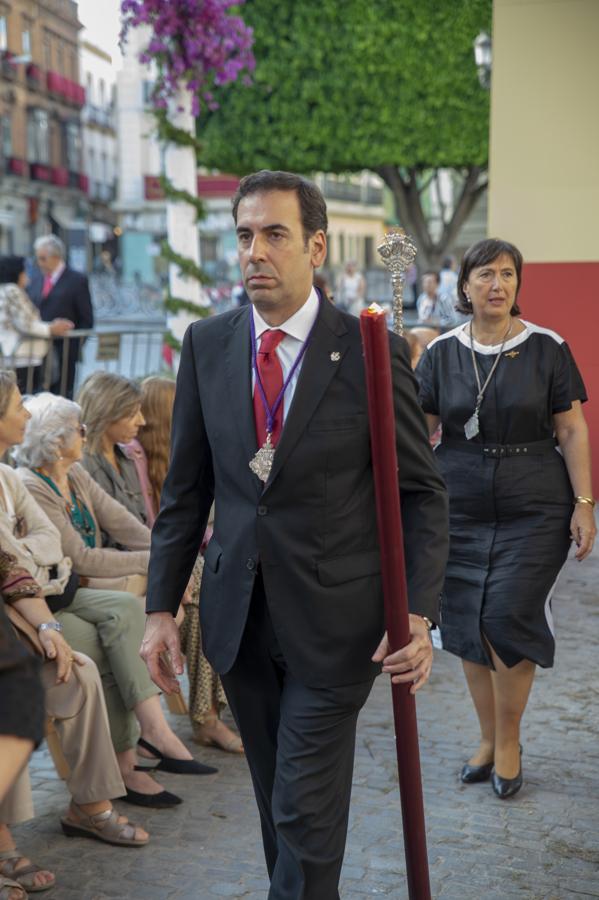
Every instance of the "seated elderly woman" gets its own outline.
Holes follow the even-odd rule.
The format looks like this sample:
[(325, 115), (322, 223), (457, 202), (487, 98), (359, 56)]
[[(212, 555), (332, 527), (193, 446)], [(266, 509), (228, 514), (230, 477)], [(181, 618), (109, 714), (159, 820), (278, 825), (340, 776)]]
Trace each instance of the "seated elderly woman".
[[(87, 429), (87, 437), (82, 464), (94, 480), (112, 497), (124, 506), (142, 523), (149, 524), (146, 506), (137, 470), (125, 445), (135, 439), (141, 426), (146, 423), (141, 410), (142, 390), (138, 384), (118, 374), (106, 372), (95, 372), (86, 379), (77, 396), (81, 409), (81, 415)], [(110, 535), (104, 535), (104, 546), (118, 546)]]
[[(9, 628), (21, 638), (19, 646), (28, 659), (33, 660), (36, 653), (42, 661), (41, 675), (45, 696), (41, 697), (47, 715), (53, 719), (68, 768), (67, 787), (72, 797), (68, 812), (60, 821), (66, 836), (92, 837), (116, 845), (138, 848), (148, 843), (148, 833), (117, 814), (109, 798), (120, 797), (125, 789), (111, 742), (109, 726), (97, 668), (90, 659), (73, 651), (62, 635), (58, 621), (52, 614), (42, 594), (42, 589), (26, 570), (18, 565), (15, 557), (0, 548), (0, 594), (8, 612)], [(0, 896), (16, 900), (27, 896), (25, 892), (43, 891), (53, 886), (55, 879), (51, 872), (33, 864), (17, 850), (8, 826), (31, 818), (33, 814), (29, 778), (25, 767), (0, 803)], [(23, 704), (27, 684), (25, 676), (16, 695)], [(41, 735), (38, 724), (33, 731), (33, 740), (38, 743)]]
[[(116, 590), (110, 580), (103, 590), (101, 576), (107, 571), (123, 578), (129, 573), (146, 572), (150, 532), (99, 489), (82, 468), (72, 465), (81, 453), (82, 440), (78, 405), (43, 393), (29, 400), (35, 412), (33, 418), (23, 404), (20, 393), (9, 373), (0, 373), (0, 453), (26, 439), (18, 458), (33, 467), (15, 472), (6, 466), (0, 466), (0, 535), (6, 546), (43, 586), (51, 607), (71, 644), (92, 658), (98, 664), (104, 688), (113, 741), (127, 790), (126, 799), (144, 806), (171, 806), (181, 801), (161, 788), (146, 772), (137, 771), (135, 747), (140, 727), (146, 754), (163, 770), (186, 774), (202, 774), (216, 770), (197, 763), (166, 723), (157, 690), (138, 655), (144, 627), (144, 615), (138, 599), (131, 594)], [(104, 550), (99, 541), (99, 522), (136, 548), (129, 551)], [(22, 485), (29, 485), (39, 505)], [(74, 566), (70, 576), (68, 555)]]

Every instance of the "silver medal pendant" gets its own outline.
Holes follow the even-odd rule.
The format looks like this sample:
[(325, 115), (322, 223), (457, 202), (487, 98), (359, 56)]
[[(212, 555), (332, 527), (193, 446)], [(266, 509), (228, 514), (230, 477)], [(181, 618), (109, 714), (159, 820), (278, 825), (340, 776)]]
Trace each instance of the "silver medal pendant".
[(252, 471), (262, 482), (266, 483), (273, 465), (275, 453), (275, 448), (271, 442), (271, 434), (267, 433), (265, 442), (249, 463), (249, 466)]
[(467, 421), (464, 426), (464, 430), (465, 434), (467, 440), (471, 440), (474, 437), (479, 433), (479, 421), (478, 410), (475, 410), (471, 417)]

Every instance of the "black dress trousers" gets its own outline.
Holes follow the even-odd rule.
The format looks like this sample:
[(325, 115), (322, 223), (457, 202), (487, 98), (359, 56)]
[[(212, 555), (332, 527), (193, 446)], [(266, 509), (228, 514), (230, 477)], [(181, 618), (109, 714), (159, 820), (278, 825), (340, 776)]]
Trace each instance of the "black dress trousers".
[(268, 900), (339, 900), (338, 886), (345, 847), (353, 769), (357, 717), (371, 690), (373, 680), (335, 687), (310, 687), (299, 682), (288, 669), (272, 625), (262, 579), (258, 573), (246, 626), (237, 658), (231, 670), (221, 678), (233, 714), (242, 737), (260, 813), (265, 856), (271, 883)]

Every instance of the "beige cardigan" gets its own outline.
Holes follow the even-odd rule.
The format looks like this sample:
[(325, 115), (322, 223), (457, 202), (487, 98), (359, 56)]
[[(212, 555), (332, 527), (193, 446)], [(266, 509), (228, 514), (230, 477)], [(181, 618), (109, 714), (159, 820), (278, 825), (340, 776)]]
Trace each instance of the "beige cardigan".
[[(72, 524), (64, 500), (44, 481), (29, 469), (21, 467), (16, 471), (26, 487), (60, 533), (64, 555), (71, 558), (74, 571), (82, 576), (107, 578), (136, 574), (145, 575), (149, 565), (150, 530), (96, 484), (80, 464), (74, 464), (69, 473), (69, 479), (80, 501), (86, 505), (94, 520), (96, 528), (96, 548), (88, 547)], [(129, 550), (124, 550), (101, 547), (101, 529)]]
[[(59, 533), (47, 516), (26, 490), (14, 469), (4, 464), (0, 464), (0, 484), (4, 498), (4, 503), (0, 508), (0, 545), (1, 549), (15, 556), (19, 565), (26, 569), (42, 587), (45, 594), (59, 594), (63, 592), (69, 577), (71, 569), (70, 561), (64, 558)], [(55, 566), (57, 570), (55, 577), (50, 577), (50, 569)]]

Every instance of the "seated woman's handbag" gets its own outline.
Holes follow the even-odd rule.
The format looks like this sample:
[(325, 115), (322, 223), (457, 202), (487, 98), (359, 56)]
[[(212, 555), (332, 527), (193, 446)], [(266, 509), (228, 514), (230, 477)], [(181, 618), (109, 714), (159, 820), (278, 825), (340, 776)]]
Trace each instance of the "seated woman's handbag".
[[(45, 600), (50, 610), (53, 614), (69, 606), (73, 601), (75, 594), (79, 587), (85, 586), (86, 579), (81, 579), (76, 572), (72, 571), (62, 593), (58, 594), (45, 594)], [(54, 565), (50, 570), (50, 578), (56, 578), (52, 571), (57, 568)]]

